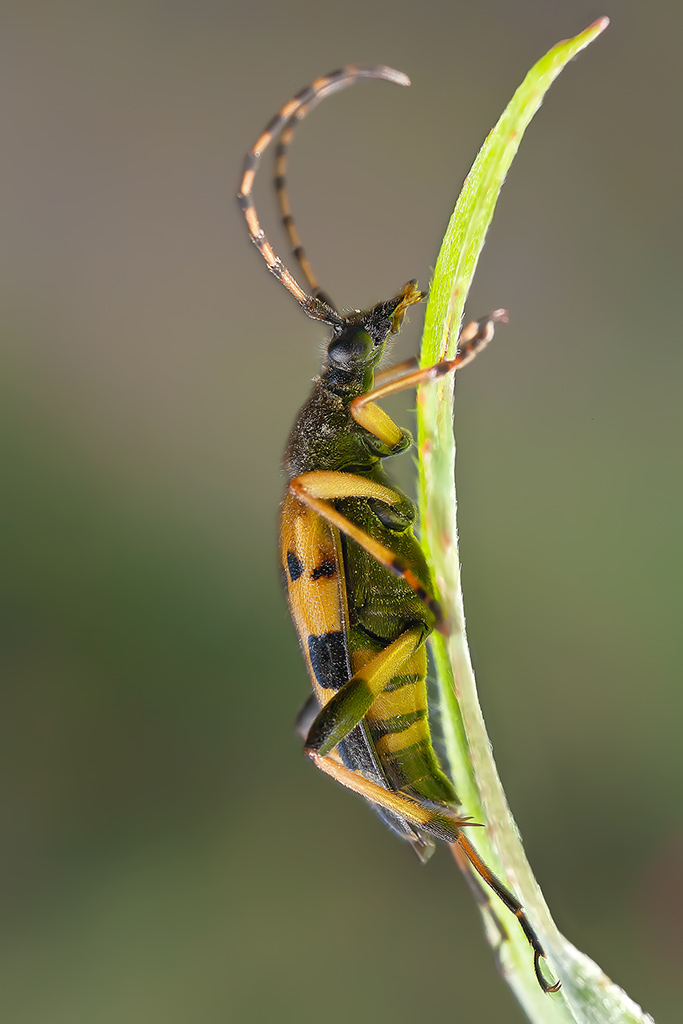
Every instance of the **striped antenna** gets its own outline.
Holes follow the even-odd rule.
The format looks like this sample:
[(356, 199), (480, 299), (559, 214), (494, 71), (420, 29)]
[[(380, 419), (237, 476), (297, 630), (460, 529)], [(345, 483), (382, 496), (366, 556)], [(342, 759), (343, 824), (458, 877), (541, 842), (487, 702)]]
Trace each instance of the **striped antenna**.
[(322, 292), (299, 236), (291, 211), (286, 182), (288, 151), (298, 124), (307, 114), (316, 101), (309, 105), (301, 107), (284, 128), (275, 151), (275, 171), (274, 184), (282, 222), (290, 242), (292, 251), (307, 281), (313, 297), (322, 299), (330, 308), (335, 308), (329, 297)]
[[(347, 66), (314, 81), (284, 105), (271, 121), (245, 157), (244, 169), (237, 198), (245, 217), (250, 237), (263, 257), (270, 271), (294, 297), (308, 316), (332, 324), (340, 323), (340, 318), (323, 297), (298, 236), (291, 213), (285, 183), (285, 174), (288, 148), (297, 125), (323, 98), (362, 79), (382, 79), (406, 86), (411, 82), (405, 74), (385, 66), (365, 67)], [(259, 222), (252, 196), (253, 184), (263, 153), (276, 136), (282, 133), (276, 156), (276, 189), (283, 222), (297, 259), (311, 290), (311, 295), (301, 287), (273, 250)]]

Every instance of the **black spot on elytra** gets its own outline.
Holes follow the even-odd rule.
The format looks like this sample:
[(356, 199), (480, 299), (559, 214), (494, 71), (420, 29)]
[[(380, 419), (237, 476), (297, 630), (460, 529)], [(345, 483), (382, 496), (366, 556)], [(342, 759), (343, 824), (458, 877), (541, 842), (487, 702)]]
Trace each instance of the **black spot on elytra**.
[(324, 561), (311, 572), (310, 577), (313, 581), (323, 578), (330, 578), (336, 575), (337, 568), (334, 560), (329, 559)]
[(301, 562), (294, 552), (287, 551), (287, 566), (291, 582), (294, 582), (300, 578), (303, 573), (303, 567)]
[(308, 646), (311, 663), (316, 680), (322, 688), (337, 690), (350, 678), (346, 640), (344, 633), (340, 631), (331, 631), (319, 636), (308, 635)]

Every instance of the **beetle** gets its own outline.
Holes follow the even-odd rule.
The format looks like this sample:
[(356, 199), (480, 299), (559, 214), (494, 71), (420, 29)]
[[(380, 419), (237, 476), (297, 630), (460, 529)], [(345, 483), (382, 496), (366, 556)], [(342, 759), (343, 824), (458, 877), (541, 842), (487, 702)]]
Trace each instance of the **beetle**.
[[(426, 860), (434, 848), (434, 838), (448, 842), (515, 915), (532, 947), (535, 974), (544, 993), (559, 989), (544, 978), (540, 964), (545, 952), (519, 900), (485, 864), (462, 831), (476, 823), (459, 814), (456, 790), (437, 759), (430, 733), (426, 684), (428, 636), (436, 629), (447, 631), (427, 561), (415, 535), (416, 505), (390, 482), (382, 466), (385, 459), (408, 450), (413, 440), (376, 403), (401, 390), (420, 386), (466, 366), (491, 339), (497, 322), (508, 319), (500, 309), (463, 329), (455, 357), (421, 369), (413, 359), (377, 373), (388, 340), (398, 332), (408, 308), (426, 297), (411, 280), (392, 298), (363, 311), (342, 314), (321, 289), (299, 239), (288, 200), (285, 177), (289, 145), (298, 124), (321, 99), (362, 79), (380, 79), (409, 86), (408, 76), (387, 67), (346, 67), (316, 79), (281, 108), (246, 155), (238, 196), (250, 236), (274, 277), (293, 295), (306, 315), (326, 325), (330, 332), (323, 369), (289, 436), (283, 462), (289, 483), (280, 511), (280, 551), (283, 581), (313, 691), (297, 722), (307, 756), (322, 770), (369, 801), (385, 822)], [(279, 136), (275, 159), (275, 186), (283, 224), (309, 289), (303, 289), (273, 250), (260, 224), (251, 194), (263, 151)]]

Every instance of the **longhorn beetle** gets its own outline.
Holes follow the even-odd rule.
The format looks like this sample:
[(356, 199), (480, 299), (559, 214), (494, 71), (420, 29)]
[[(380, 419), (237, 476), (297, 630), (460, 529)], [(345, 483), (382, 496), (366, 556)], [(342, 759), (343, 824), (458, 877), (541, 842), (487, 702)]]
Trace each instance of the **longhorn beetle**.
[[(280, 514), (280, 548), (284, 586), (314, 692), (298, 717), (298, 730), (305, 738), (305, 752), (316, 766), (369, 801), (388, 825), (410, 843), (423, 861), (434, 851), (434, 837), (452, 845), (517, 918), (532, 947), (536, 977), (544, 992), (554, 992), (561, 986), (545, 981), (540, 964), (545, 952), (518, 899), (484, 863), (462, 830), (475, 823), (458, 814), (456, 791), (437, 760), (430, 735), (426, 687), (427, 657), (425, 642), (433, 629), (445, 629), (430, 570), (413, 530), (416, 506), (387, 479), (382, 460), (406, 450), (413, 441), (376, 403), (390, 394), (425, 384), (466, 365), (491, 340), (496, 322), (508, 319), (500, 309), (463, 329), (455, 358), (419, 370), (413, 359), (376, 374), (387, 340), (399, 330), (407, 308), (426, 297), (412, 280), (394, 297), (365, 311), (342, 314), (321, 290), (300, 241), (290, 210), (285, 181), (288, 148), (298, 123), (327, 95), (367, 77), (409, 86), (408, 76), (387, 67), (347, 67), (315, 80), (281, 108), (246, 156), (238, 197), (251, 238), (270, 270), (309, 315), (331, 329), (324, 366), (291, 432), (283, 460), (289, 483)], [(284, 227), (310, 291), (303, 289), (274, 252), (261, 227), (252, 198), (253, 183), (263, 153), (276, 137), (275, 186)]]

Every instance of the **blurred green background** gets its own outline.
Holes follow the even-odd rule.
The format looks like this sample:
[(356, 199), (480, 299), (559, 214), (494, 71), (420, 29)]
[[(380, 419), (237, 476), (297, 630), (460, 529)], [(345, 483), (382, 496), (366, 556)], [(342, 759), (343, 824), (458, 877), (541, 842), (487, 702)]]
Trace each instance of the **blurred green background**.
[[(244, 152), (280, 104), (311, 79), (344, 63), (388, 63), (412, 75), (411, 90), (369, 82), (327, 101), (302, 128), (291, 160), (291, 194), (302, 235), (322, 282), (342, 306), (367, 306), (416, 276), (426, 284), (456, 193), (479, 146), (528, 68), (549, 47), (607, 13), (613, 24), (559, 79), (533, 122), (503, 191), (468, 310), (472, 315), (506, 305), (512, 321), (457, 387), (458, 482), (466, 609), (481, 697), (500, 771), (534, 867), (562, 931), (662, 1022), (680, 1020), (683, 824), (681, 808), (682, 351), (680, 343), (681, 7), (661, 0), (581, 2), (289, 2), (10, 2), (2, 17), (0, 80), (2, 195), (1, 271), (2, 649), (0, 1005), (7, 1024), (146, 1024), (302, 1022), (522, 1021), (522, 1015), (495, 971), (470, 894), (442, 850), (426, 868), (363, 805), (305, 764), (291, 724), (308, 685), (278, 583), (275, 521), (281, 489), (280, 451), (318, 363), (321, 334), (268, 275), (247, 237), (233, 198)], [(256, 187), (259, 210), (277, 249), (284, 250), (265, 174)], [(422, 313), (414, 311), (395, 356), (416, 350)], [(409, 424), (412, 395), (390, 408)]]

